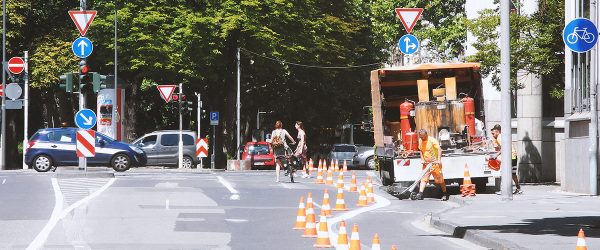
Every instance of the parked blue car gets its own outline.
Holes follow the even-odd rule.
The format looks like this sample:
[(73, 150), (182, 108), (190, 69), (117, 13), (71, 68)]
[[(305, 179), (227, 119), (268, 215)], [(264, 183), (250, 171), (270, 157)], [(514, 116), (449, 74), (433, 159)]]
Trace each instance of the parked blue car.
[[(25, 163), (39, 172), (45, 172), (59, 166), (78, 166), (78, 158), (76, 154), (76, 132), (79, 128), (47, 128), (38, 130), (30, 139), (26, 149), (25, 158)], [(114, 140), (106, 135), (96, 132), (95, 144), (96, 148), (96, 156), (87, 158), (87, 166), (105, 166), (112, 167), (115, 171), (122, 172), (127, 170), (132, 166), (136, 167), (145, 166), (147, 159), (146, 153), (136, 146)]]

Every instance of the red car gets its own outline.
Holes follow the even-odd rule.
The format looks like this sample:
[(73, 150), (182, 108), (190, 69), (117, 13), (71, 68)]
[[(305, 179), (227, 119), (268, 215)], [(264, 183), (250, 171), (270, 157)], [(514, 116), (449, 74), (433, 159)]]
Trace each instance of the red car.
[(251, 160), (252, 167), (270, 167), (275, 168), (275, 160), (273, 150), (270, 143), (266, 142), (248, 142), (245, 146), (244, 150), (242, 154), (242, 160)]

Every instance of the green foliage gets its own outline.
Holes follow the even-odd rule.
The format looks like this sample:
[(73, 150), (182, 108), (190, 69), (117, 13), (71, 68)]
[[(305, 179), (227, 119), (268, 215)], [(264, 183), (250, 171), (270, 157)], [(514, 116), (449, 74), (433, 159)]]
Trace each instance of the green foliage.
[[(531, 15), (512, 13), (510, 17), (511, 75), (511, 85), (515, 88), (522, 87), (517, 85), (518, 79), (517, 71), (523, 71), (529, 74), (535, 74), (544, 77), (546, 81), (552, 83), (551, 96), (558, 98), (562, 97), (564, 66), (564, 45), (560, 39), (564, 25), (564, 1), (556, 1), (544, 0), (539, 2), (538, 11)], [(482, 63), (482, 73), (484, 77), (491, 75), (493, 85), (499, 88), (500, 82), (500, 65), (499, 30), (500, 20), (498, 10), (487, 9), (480, 12), (478, 18), (467, 21), (468, 28), (477, 39), (473, 46), (477, 49), (477, 53), (466, 60)]]

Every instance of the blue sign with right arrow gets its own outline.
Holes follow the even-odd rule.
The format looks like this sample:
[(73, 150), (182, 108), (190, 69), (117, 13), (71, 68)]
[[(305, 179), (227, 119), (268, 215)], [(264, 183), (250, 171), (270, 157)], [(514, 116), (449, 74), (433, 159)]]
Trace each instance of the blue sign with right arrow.
[(402, 53), (405, 54), (410, 55), (415, 53), (419, 48), (419, 42), (417, 38), (413, 35), (409, 34), (405, 34), (407, 35), (402, 36), (398, 42), (398, 46)]
[(590, 50), (594, 47), (597, 42), (598, 34), (599, 34), (597, 28), (591, 20), (584, 18), (576, 18), (568, 23), (565, 27), (563, 31), (563, 41), (572, 51), (580, 53), (586, 52)]
[(97, 119), (96, 115), (93, 110), (87, 109), (82, 109), (75, 114), (75, 122), (78, 128), (85, 129), (85, 130), (90, 129), (96, 125)]
[(72, 43), (72, 50), (75, 55), (80, 58), (86, 58), (91, 55), (91, 54), (93, 50), (93, 46), (92, 41), (85, 37), (81, 37), (77, 39)]

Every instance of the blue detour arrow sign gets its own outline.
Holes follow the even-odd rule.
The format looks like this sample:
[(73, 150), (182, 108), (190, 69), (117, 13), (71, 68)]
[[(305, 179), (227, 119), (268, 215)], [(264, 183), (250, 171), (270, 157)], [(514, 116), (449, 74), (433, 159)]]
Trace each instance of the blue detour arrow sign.
[(92, 53), (93, 49), (93, 45), (91, 41), (87, 38), (85, 37), (81, 37), (77, 39), (72, 43), (72, 50), (75, 55), (80, 58), (87, 58)]
[(590, 50), (594, 47), (597, 42), (598, 34), (599, 34), (597, 28), (591, 20), (584, 18), (576, 18), (569, 22), (565, 27), (562, 34), (565, 45), (575, 52), (581, 53), (586, 52)]
[(402, 53), (405, 54), (410, 55), (415, 53), (419, 48), (419, 41), (414, 35), (408, 34), (401, 37), (398, 42), (398, 46)]
[(92, 110), (88, 109), (82, 109), (75, 114), (75, 122), (77, 126), (78, 127), (82, 129), (90, 129), (96, 125), (97, 118), (95, 113)]

